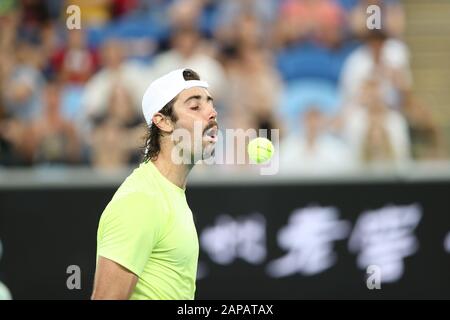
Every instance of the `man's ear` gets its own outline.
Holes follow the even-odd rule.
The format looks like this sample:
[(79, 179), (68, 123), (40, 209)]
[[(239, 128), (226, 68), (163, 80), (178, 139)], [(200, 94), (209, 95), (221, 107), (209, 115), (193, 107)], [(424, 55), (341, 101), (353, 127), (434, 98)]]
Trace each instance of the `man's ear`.
[(153, 115), (152, 122), (162, 131), (166, 133), (170, 133), (173, 132), (174, 129), (172, 121), (167, 117), (161, 114), (161, 113), (157, 113)]

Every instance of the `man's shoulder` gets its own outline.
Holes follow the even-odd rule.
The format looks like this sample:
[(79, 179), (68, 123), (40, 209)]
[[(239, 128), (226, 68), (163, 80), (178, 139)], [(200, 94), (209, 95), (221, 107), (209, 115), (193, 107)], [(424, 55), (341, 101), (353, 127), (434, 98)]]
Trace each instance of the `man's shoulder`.
[(150, 197), (156, 195), (157, 186), (154, 180), (150, 177), (146, 173), (144, 166), (142, 164), (134, 169), (122, 183), (117, 190), (115, 196), (120, 196), (137, 193), (148, 194)]
[(136, 226), (137, 225), (144, 225), (155, 219), (166, 220), (167, 211), (163, 202), (162, 202), (158, 193), (147, 190), (138, 190), (125, 187), (124, 188), (120, 187), (114, 195), (103, 211), (101, 219), (108, 223), (115, 221), (117, 223)]
[(144, 176), (142, 167), (138, 167), (126, 178), (116, 191), (107, 206), (105, 210), (106, 211), (113, 208), (120, 207), (138, 208), (147, 207), (152, 207), (160, 202), (159, 198), (161, 194), (157, 191), (157, 187), (152, 179)]

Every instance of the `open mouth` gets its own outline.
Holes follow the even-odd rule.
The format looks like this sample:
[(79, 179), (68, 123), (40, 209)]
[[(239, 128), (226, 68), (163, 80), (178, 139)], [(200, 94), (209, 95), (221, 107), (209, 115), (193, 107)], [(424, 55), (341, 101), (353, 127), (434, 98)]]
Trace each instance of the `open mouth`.
[(204, 136), (207, 140), (213, 143), (216, 143), (218, 139), (218, 128), (215, 126), (205, 131)]

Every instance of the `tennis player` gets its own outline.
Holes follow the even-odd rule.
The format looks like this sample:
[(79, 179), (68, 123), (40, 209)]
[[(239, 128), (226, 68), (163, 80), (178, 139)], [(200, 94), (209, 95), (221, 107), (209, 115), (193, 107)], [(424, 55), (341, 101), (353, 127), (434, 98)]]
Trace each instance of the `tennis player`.
[[(171, 72), (154, 81), (145, 92), (142, 103), (143, 113), (149, 129), (144, 160), (120, 186), (103, 212), (99, 224), (97, 236), (97, 262), (92, 299), (194, 299), (199, 248), (197, 234), (191, 211), (187, 203), (185, 193), (187, 177), (194, 165), (195, 159), (202, 159), (205, 155), (212, 156), (218, 133), (217, 114), (206, 82), (201, 81), (197, 73), (189, 69), (180, 69)], [(183, 135), (175, 134), (181, 130), (190, 134), (190, 139), (178, 139)], [(195, 126), (201, 128), (201, 135), (195, 134)], [(178, 155), (184, 160), (180, 162), (174, 155)], [(194, 148), (197, 142), (202, 148)]]

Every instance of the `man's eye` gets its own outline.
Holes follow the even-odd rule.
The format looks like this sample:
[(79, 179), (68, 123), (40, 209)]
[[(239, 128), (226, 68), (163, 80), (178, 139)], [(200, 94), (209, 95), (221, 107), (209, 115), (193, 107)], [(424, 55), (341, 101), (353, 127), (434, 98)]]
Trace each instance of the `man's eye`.
[(195, 107), (190, 108), (193, 110), (198, 110), (199, 108), (199, 106), (195, 106)]

